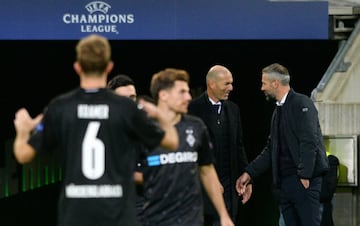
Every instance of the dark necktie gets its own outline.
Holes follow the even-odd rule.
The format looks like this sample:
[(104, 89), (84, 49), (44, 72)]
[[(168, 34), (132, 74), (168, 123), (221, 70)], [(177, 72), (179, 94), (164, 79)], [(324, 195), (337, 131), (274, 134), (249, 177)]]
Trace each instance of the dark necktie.
[(221, 105), (217, 104), (213, 104), (215, 105), (212, 105), (215, 110), (216, 113), (219, 114), (220, 114), (220, 113), (219, 109)]
[(219, 126), (221, 124), (220, 119), (220, 110), (222, 109), (218, 109), (222, 106), (218, 104), (217, 105), (215, 104), (213, 105), (212, 105), (217, 116), (216, 122)]

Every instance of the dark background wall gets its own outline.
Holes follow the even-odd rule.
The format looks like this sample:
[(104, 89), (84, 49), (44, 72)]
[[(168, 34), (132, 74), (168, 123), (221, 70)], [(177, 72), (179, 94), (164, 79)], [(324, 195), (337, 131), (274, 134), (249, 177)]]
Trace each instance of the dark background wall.
[[(148, 94), (149, 81), (152, 74), (167, 67), (183, 68), (191, 74), (191, 88), (196, 91), (205, 89), (205, 74), (213, 64), (222, 64), (226, 66), (232, 71), (234, 78), (234, 90), (229, 98), (239, 105), (241, 111), (244, 130), (244, 140), (249, 160), (253, 159), (261, 150), (265, 143), (269, 128), (270, 119), (273, 108), (273, 103), (266, 102), (263, 94), (260, 90), (261, 82), (261, 69), (269, 64), (277, 62), (287, 66), (290, 72), (292, 87), (297, 91), (310, 96), (311, 92), (317, 85), (335, 55), (338, 48), (338, 42), (327, 40), (204, 40), (192, 41), (188, 40), (168, 41), (118, 41), (112, 40), (114, 67), (111, 77), (119, 73), (128, 74), (135, 80), (139, 94)], [(79, 80), (72, 67), (75, 57), (75, 46), (77, 41), (10, 41), (0, 41), (2, 85), (0, 92), (1, 109), (0, 126), (0, 143), (3, 148), (5, 141), (14, 138), (13, 120), (15, 111), (21, 107), (27, 107), (33, 116), (40, 113), (49, 100), (58, 94), (78, 86)], [(51, 225), (54, 221), (54, 212), (56, 205), (56, 186), (49, 186), (48, 190), (40, 189), (0, 200), (0, 219), (8, 220), (7, 225)], [(249, 203), (245, 205), (241, 211), (241, 225), (257, 226), (277, 226), (277, 206), (272, 197), (270, 172), (255, 180), (253, 195)], [(17, 223), (10, 214), (16, 212), (25, 214), (23, 220), (17, 219)], [(3, 149), (0, 149), (0, 167), (4, 166)], [(32, 215), (41, 215), (44, 222), (39, 224), (39, 218), (29, 217)]]

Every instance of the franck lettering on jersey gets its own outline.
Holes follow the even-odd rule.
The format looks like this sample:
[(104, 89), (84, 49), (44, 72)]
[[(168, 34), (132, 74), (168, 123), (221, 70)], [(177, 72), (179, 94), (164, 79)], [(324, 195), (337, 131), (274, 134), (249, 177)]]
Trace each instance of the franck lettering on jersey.
[(70, 184), (68, 185), (67, 185), (65, 190), (65, 194), (67, 198), (105, 198), (122, 197), (123, 195), (123, 191), (122, 186), (118, 184), (114, 185), (80, 185)]
[(191, 162), (196, 162), (198, 158), (198, 153), (196, 152), (171, 152), (171, 153), (156, 155), (148, 156), (147, 158), (148, 166), (154, 166), (170, 164), (182, 163)]
[(119, 34), (117, 27), (118, 24), (131, 24), (135, 22), (135, 18), (134, 14), (130, 13), (116, 14), (108, 14), (112, 6), (105, 2), (101, 1), (93, 1), (88, 3), (85, 7), (89, 14), (64, 13), (62, 20), (65, 24), (80, 24), (80, 31), (84, 33), (92, 33), (96, 32), (101, 33), (114, 33)]
[(102, 104), (100, 105), (95, 105), (79, 104), (77, 110), (77, 114), (78, 118), (85, 119), (105, 119), (109, 118), (109, 106), (107, 105)]

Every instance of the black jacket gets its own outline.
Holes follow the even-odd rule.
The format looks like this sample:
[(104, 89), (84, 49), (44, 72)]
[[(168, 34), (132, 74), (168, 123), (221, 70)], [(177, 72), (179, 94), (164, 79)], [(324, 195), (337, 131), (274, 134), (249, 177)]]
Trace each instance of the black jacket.
[[(231, 176), (230, 174), (231, 181), (232, 205), (231, 216), (234, 220), (237, 213), (239, 198), (235, 189), (235, 184), (238, 177), (244, 170), (248, 163), (247, 157), (245, 151), (243, 141), (242, 125), (241, 120), (239, 107), (234, 103), (228, 100), (223, 102), (222, 106), (222, 110), (225, 114), (230, 124), (229, 128), (229, 132), (230, 162), (229, 161), (230, 166)], [(211, 122), (214, 120), (209, 112), (213, 111), (212, 107), (212, 103), (208, 100), (208, 96), (205, 92), (196, 98), (190, 103), (189, 108), (189, 114), (195, 115), (202, 118), (208, 128), (211, 140), (214, 144), (216, 142), (216, 138), (214, 136), (215, 124)]]
[[(291, 89), (288, 94), (285, 102), (282, 107), (282, 111), (285, 128), (284, 135), (290, 151), (291, 156), (297, 168), (297, 174), (300, 178), (309, 179), (322, 175), (328, 171), (329, 167), (322, 135), (318, 118), (318, 113), (314, 104), (310, 98)], [(276, 113), (276, 109), (275, 109), (272, 117), (271, 130), (268, 140), (268, 142), (261, 153), (250, 163), (246, 170), (252, 178), (258, 176), (271, 167), (273, 176), (273, 182), (276, 186), (278, 182), (278, 150), (277, 146), (278, 142), (276, 134), (277, 134), (277, 126), (275, 125)]]

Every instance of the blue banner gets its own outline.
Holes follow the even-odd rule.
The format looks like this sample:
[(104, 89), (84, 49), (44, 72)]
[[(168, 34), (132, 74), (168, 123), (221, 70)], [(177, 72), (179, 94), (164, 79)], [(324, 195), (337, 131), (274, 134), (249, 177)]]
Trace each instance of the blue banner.
[(0, 39), (5, 40), (76, 40), (91, 33), (101, 34), (113, 40), (194, 40), (219, 39), (223, 40), (240, 39), (328, 39), (328, 1), (303, 2), (299, 1), (293, 2), (258, 0), (119, 0), (93, 1), (89, 0), (6, 0), (1, 3), (0, 9), (1, 25)]

